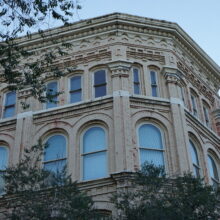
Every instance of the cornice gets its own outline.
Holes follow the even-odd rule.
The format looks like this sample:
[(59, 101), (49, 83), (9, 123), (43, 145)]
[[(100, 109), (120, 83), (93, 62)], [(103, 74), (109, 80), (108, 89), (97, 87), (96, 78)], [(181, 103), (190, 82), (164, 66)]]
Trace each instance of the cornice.
[[(176, 23), (142, 17), (125, 14), (117, 13), (111, 14), (74, 23), (68, 26), (65, 26), (50, 30), (45, 32), (44, 45), (48, 42), (52, 40), (58, 39), (62, 39), (66, 41), (85, 36), (91, 36), (99, 33), (103, 34), (113, 30), (115, 31), (126, 30), (131, 32), (144, 33), (148, 33), (148, 34), (165, 36), (173, 38), (192, 55), (196, 57), (200, 64), (205, 65), (216, 77), (220, 78), (220, 67), (207, 55), (187, 33)], [(33, 34), (32, 39), (28, 39), (25, 37), (17, 39), (19, 43), (25, 46), (29, 46), (33, 45), (37, 47), (37, 44), (42, 44), (42, 39), (39, 34)]]
[[(220, 139), (218, 135), (209, 129), (201, 122), (196, 118), (189, 112), (185, 109), (185, 113), (187, 121), (193, 125), (200, 133), (201, 134), (213, 142), (214, 141), (216, 146), (220, 146)], [(220, 150), (219, 148), (218, 150)]]

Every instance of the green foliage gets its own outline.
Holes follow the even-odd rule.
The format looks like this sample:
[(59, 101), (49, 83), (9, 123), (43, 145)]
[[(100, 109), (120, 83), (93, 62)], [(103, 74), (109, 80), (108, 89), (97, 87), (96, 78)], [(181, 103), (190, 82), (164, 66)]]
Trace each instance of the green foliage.
[[(66, 65), (60, 65), (61, 57), (66, 56), (72, 45), (68, 42), (62, 42), (63, 39), (55, 40), (51, 30), (44, 31), (44, 29), (52, 28), (54, 23), (55, 26), (62, 25), (67, 25), (72, 21), (74, 9), (79, 10), (80, 6), (77, 0), (1, 0), (0, 4), (0, 67), (1, 71), (0, 76), (0, 83), (6, 83), (9, 90), (18, 91), (29, 88), (30, 92), (30, 95), (42, 102), (53, 101), (49, 93), (46, 92), (46, 87), (45, 85), (48, 79), (58, 79), (68, 72)], [(57, 45), (51, 48), (36, 50), (33, 48), (29, 50), (18, 41), (20, 41), (19, 36), (26, 36), (26, 41), (31, 40), (32, 37), (31, 32), (35, 32), (38, 31), (38, 36), (41, 40), (42, 45), (47, 44), (49, 39), (53, 45)], [(24, 104), (20, 105), (25, 108), (29, 107)], [(62, 91), (58, 91), (56, 96), (63, 92)], [(57, 61), (59, 61), (59, 65), (55, 65)]]
[(145, 164), (142, 168), (142, 170), (135, 175), (134, 183), (124, 191), (119, 193), (113, 197), (113, 201), (120, 214), (117, 219), (136, 220), (189, 220), (199, 220), (197, 219), (206, 220), (216, 220), (220, 218), (219, 207), (219, 191), (214, 190), (212, 186), (206, 185), (202, 179), (196, 178), (190, 174), (186, 174), (172, 178), (166, 177), (163, 167), (156, 167), (152, 164)]
[(26, 149), (24, 157), (19, 163), (6, 169), (4, 176), (6, 193), (3, 198), (7, 201), (5, 204), (6, 211), (5, 218), (13, 220), (87, 220), (93, 218), (99, 219), (99, 215), (94, 209), (94, 205), (92, 199), (83, 192), (78, 189), (77, 183), (72, 181), (70, 176), (66, 174), (65, 170), (60, 173), (52, 173), (41, 168), (41, 162), (43, 154), (43, 150), (44, 146), (39, 141), (39, 144), (32, 147), (30, 150)]

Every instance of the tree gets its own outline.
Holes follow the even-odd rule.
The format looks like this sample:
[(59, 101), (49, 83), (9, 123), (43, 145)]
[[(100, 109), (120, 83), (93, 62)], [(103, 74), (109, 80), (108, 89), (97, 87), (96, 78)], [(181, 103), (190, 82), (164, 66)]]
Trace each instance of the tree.
[(115, 205), (121, 214), (117, 219), (136, 220), (179, 220), (216, 220), (220, 218), (219, 207), (219, 191), (215, 189), (210, 185), (206, 185), (202, 179), (196, 178), (190, 174), (185, 174), (182, 176), (178, 176), (174, 178), (167, 177), (164, 171), (163, 167), (157, 167), (152, 164), (145, 164), (140, 172), (135, 173), (134, 184), (123, 192), (117, 194), (112, 198)]
[(71, 177), (66, 174), (65, 170), (54, 173), (41, 168), (40, 163), (44, 146), (39, 141), (39, 144), (25, 150), (24, 158), (17, 164), (7, 169), (4, 174), (5, 184), (5, 189), (6, 193), (2, 199), (6, 202), (2, 202), (1, 207), (6, 209), (4, 218), (14, 220), (70, 220), (74, 219), (79, 220), (87, 220), (92, 218), (99, 219), (99, 216), (96, 210), (94, 210), (94, 204), (91, 198), (83, 192), (80, 191), (76, 182), (72, 182)]
[[(69, 25), (73, 20), (73, 11), (81, 8), (77, 0), (1, 0), (0, 5), (0, 83), (6, 83), (9, 89), (13, 91), (18, 91), (29, 88), (30, 94), (41, 102), (54, 101), (54, 97), (60, 94), (62, 91), (54, 92), (48, 91), (45, 85), (45, 83), (48, 77), (58, 78), (73, 70), (72, 68), (55, 65), (55, 60), (62, 60), (62, 57), (68, 54), (68, 49), (72, 47), (71, 43), (63, 42), (62, 39), (55, 40), (51, 30), (45, 30), (60, 25)], [(31, 32), (37, 32), (42, 44), (48, 43), (48, 39), (54, 45), (52, 49), (48, 47), (40, 50), (35, 49), (27, 50), (26, 44), (32, 37)], [(21, 103), (24, 108), (30, 107), (25, 103)], [(19, 37), (23, 35), (23, 42)]]

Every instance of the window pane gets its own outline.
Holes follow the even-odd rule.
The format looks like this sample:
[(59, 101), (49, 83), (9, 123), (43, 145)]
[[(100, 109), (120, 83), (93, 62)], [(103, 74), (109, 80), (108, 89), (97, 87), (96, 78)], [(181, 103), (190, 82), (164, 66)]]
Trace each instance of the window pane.
[(5, 170), (7, 168), (8, 162), (8, 155), (9, 157), (8, 152), (8, 148), (0, 146), (0, 170)]
[(211, 177), (219, 181), (218, 172), (216, 165), (214, 161), (211, 156), (208, 156), (208, 162), (210, 174)]
[(152, 95), (153, 97), (157, 97), (157, 86), (152, 86)]
[(190, 141), (190, 148), (192, 160), (192, 162), (198, 166), (199, 166), (199, 162), (198, 158), (197, 151), (192, 141)]
[(16, 93), (14, 92), (10, 92), (6, 94), (5, 106), (12, 105), (14, 105), (16, 102)]
[(139, 73), (138, 69), (133, 69), (133, 72), (134, 82), (138, 82), (139, 84)]
[(5, 108), (3, 118), (5, 118), (14, 116), (15, 112), (15, 107), (13, 106), (14, 107), (9, 107)]
[(163, 166), (164, 164), (163, 153), (162, 151), (150, 150), (141, 149), (140, 151), (141, 155), (141, 164), (143, 164), (145, 162), (152, 163), (157, 166), (161, 165)]
[(106, 149), (106, 138), (104, 129), (103, 129), (99, 127), (93, 127), (86, 131), (86, 132), (83, 137), (83, 153), (93, 152), (101, 150)]
[(159, 129), (153, 125), (149, 124), (144, 124), (146, 125), (142, 125), (139, 129), (139, 143), (140, 147), (148, 148), (163, 149), (162, 140), (161, 134)]
[(194, 165), (193, 168), (193, 170), (195, 177), (200, 177), (200, 175), (199, 168)]
[(101, 86), (95, 87), (95, 96), (96, 98), (99, 97), (107, 95), (106, 94), (106, 85)]
[(140, 88), (139, 84), (134, 84), (134, 94), (140, 94)]
[(70, 102), (73, 103), (81, 101), (81, 91), (76, 91), (78, 92), (74, 92), (70, 94)]
[(66, 157), (66, 140), (64, 136), (60, 135), (56, 135), (51, 137), (50, 137), (46, 143), (48, 145), (45, 150), (44, 159), (44, 161), (54, 160), (64, 158)]
[(83, 179), (86, 180), (100, 178), (107, 176), (107, 169), (106, 152), (98, 152), (100, 153), (95, 153), (87, 155), (86, 154), (83, 158)]
[(51, 94), (55, 94), (57, 91), (57, 82), (52, 82), (48, 84), (47, 87), (47, 93)]
[(72, 78), (71, 79), (71, 90), (76, 90), (81, 89), (81, 76), (76, 76)]
[(150, 72), (151, 78), (151, 84), (156, 84), (154, 85), (158, 84), (156, 82), (156, 73), (153, 71)]
[(58, 160), (60, 161), (51, 162), (44, 164), (44, 169), (52, 172), (57, 173), (57, 172), (62, 173), (63, 170), (64, 172), (64, 168), (66, 164), (66, 160)]
[(106, 83), (106, 81), (105, 70), (100, 70), (96, 72), (95, 71), (94, 78), (94, 85), (98, 85), (101, 84)]

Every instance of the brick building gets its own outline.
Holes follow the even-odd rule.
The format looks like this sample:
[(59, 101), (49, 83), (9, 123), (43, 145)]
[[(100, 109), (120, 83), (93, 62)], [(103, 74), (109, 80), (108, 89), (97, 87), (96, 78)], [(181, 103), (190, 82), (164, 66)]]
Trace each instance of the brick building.
[[(217, 185), (220, 180), (220, 100), (218, 93), (220, 86), (220, 69), (196, 43), (175, 23), (118, 13), (81, 21), (66, 27), (62, 27), (52, 30), (52, 34), (42, 45), (42, 40), (36, 33), (31, 39), (21, 38), (20, 42), (29, 49), (44, 50), (52, 46), (51, 39), (62, 40), (73, 44), (64, 58), (55, 61), (56, 65), (62, 65), (73, 67), (73, 71), (58, 80), (48, 77), (47, 88), (56, 91), (65, 91), (57, 97), (58, 103), (40, 103), (30, 96), (28, 89), (18, 93), (8, 91), (5, 84), (0, 84), (0, 104), (1, 108), (0, 131), (0, 170), (4, 171), (5, 167), (18, 162), (22, 155), (24, 147), (33, 145), (40, 138), (50, 144), (42, 161), (44, 167), (51, 170), (61, 168), (66, 164), (73, 179), (79, 181), (81, 188), (87, 190), (93, 197), (98, 209), (111, 213), (112, 205), (109, 201), (109, 196), (125, 184), (128, 172), (137, 170), (144, 161), (151, 161), (156, 164), (164, 165), (167, 173), (171, 175), (191, 171), (196, 176), (204, 176), (206, 183)], [(21, 106), (21, 101), (25, 101), (31, 106), (24, 110)]]

